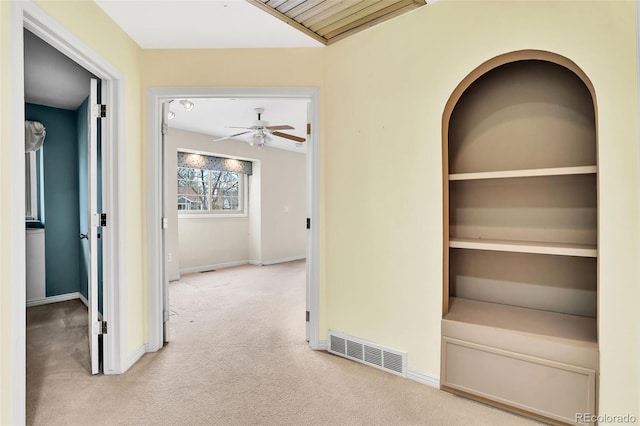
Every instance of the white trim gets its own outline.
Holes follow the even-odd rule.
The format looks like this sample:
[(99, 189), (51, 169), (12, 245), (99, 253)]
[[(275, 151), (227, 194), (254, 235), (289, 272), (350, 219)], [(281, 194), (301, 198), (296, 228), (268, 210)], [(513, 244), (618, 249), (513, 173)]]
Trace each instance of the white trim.
[(87, 306), (87, 300), (78, 292), (70, 293), (38, 299), (31, 300), (26, 302), (26, 307), (33, 307), (48, 304), (62, 302), (71, 300), (80, 299)]
[(252, 260), (247, 263), (249, 263), (253, 265), (260, 266), (265, 266), (277, 264), (306, 259), (306, 256), (292, 256), (294, 257), (289, 257), (285, 258), (275, 259), (264, 261), (258, 261)]
[(191, 212), (193, 213), (181, 213), (178, 215), (178, 219), (216, 219), (239, 218), (248, 218), (248, 212), (238, 213), (200, 213), (196, 211)]
[(186, 268), (179, 270), (179, 274), (185, 274), (203, 272), (211, 271), (216, 269), (220, 269), (248, 264), (251, 263), (247, 260), (243, 260), (241, 261), (230, 262), (211, 265), (206, 265), (198, 267)]
[[(25, 423), (26, 401), (26, 261), (25, 253), (24, 206), (20, 201), (11, 204), (10, 216), (12, 220), (11, 250), (12, 256), (12, 340), (11, 353), (7, 355), (11, 362), (11, 418), (9, 422), (16, 425)], [(23, 200), (25, 191), (24, 136), (24, 103), (23, 14), (24, 3), (12, 1), (9, 5), (9, 73), (11, 77), (10, 92), (10, 109), (11, 113), (10, 134), (10, 141), (1, 141), (9, 147), (9, 155), (14, 168), (12, 175), (20, 177), (11, 181), (11, 194), (3, 194), (8, 200)]]
[(169, 278), (168, 278), (170, 282), (175, 281), (179, 281), (181, 279), (181, 275), (178, 273), (179, 274), (169, 276)]
[(124, 369), (125, 371), (132, 367), (147, 351), (147, 347), (146, 345), (142, 345), (131, 355), (127, 357), (125, 367)]
[(435, 376), (427, 373), (416, 370), (411, 369), (407, 369), (406, 376), (409, 379), (431, 387), (438, 389), (440, 389), (440, 381), (439, 376)]
[(83, 293), (78, 292), (79, 299), (82, 301), (85, 306), (89, 307), (89, 303), (87, 299), (81, 294)]
[(320, 340), (319, 342), (318, 340), (318, 345), (317, 350), (321, 350), (326, 351), (328, 350), (328, 341), (326, 340)]
[[(126, 176), (124, 176), (125, 154), (124, 149), (119, 149), (118, 142), (124, 140), (124, 77), (119, 71), (76, 36), (42, 10), (31, 0), (9, 2), (9, 72), (11, 76), (11, 93), (10, 156), (15, 168), (14, 175), (24, 177), (24, 76), (23, 33), (26, 28), (102, 80), (105, 88), (104, 100), (108, 105), (109, 118), (103, 127), (103, 139), (104, 205), (110, 216), (110, 225), (105, 231), (104, 255), (105, 275), (104, 309), (115, 330), (105, 339), (104, 362), (106, 374), (121, 373), (127, 344), (126, 295), (118, 286), (126, 282), (125, 257), (126, 240), (124, 232), (125, 206), (124, 200)], [(26, 328), (25, 323), (26, 299), (24, 207), (21, 203), (12, 203), (12, 223), (13, 281), (12, 304), (15, 308), (12, 323), (13, 332), (11, 394), (12, 424), (23, 424), (25, 420), (25, 401), (26, 387), (25, 364)], [(24, 195), (24, 179), (13, 179), (9, 199), (21, 199)]]
[(256, 266), (265, 266), (283, 263), (300, 260), (304, 260), (306, 256), (297, 256), (295, 257), (282, 258), (263, 262), (251, 260), (245, 260), (222, 263), (188, 268), (179, 269), (177, 277), (169, 277), (169, 281), (179, 280), (181, 275), (184, 274), (203, 272), (219, 269), (250, 264)]
[(308, 194), (311, 207), (310, 215), (312, 223), (310, 235), (311, 247), (309, 256), (310, 296), (309, 346), (316, 351), (319, 346), (319, 310), (320, 220), (320, 152), (319, 148), (320, 98), (320, 90), (314, 87), (280, 88), (218, 88), (214, 87), (202, 88), (195, 87), (189, 88), (168, 87), (148, 89), (147, 104), (147, 149), (146, 153), (147, 165), (146, 185), (147, 191), (147, 241), (148, 313), (148, 351), (156, 351), (163, 347), (163, 297), (164, 281), (166, 276), (164, 259), (166, 259), (162, 226), (163, 202), (163, 173), (162, 166), (163, 152), (161, 128), (162, 103), (177, 98), (213, 98), (217, 97), (252, 98), (275, 98), (310, 99), (312, 113), (312, 132), (310, 149), (307, 153), (311, 189)]

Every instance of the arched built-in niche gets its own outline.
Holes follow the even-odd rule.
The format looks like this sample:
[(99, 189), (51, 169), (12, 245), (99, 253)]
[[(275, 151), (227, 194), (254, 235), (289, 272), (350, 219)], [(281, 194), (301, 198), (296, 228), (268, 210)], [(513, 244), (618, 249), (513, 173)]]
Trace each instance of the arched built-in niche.
[(594, 90), (586, 76), (574, 63), (563, 57), (546, 52), (523, 51), (494, 58), (476, 69), (457, 87), (446, 106), (443, 118), (444, 220), (444, 265), (441, 388), (555, 422), (576, 423), (575, 413), (595, 413), (598, 363), (597, 324), (597, 171), (596, 114)]

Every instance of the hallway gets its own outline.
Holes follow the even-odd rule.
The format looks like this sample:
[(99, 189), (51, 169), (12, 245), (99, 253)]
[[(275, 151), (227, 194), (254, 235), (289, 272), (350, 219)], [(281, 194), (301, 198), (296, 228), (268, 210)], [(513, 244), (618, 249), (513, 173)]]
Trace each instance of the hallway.
[[(89, 376), (86, 349), (86, 316), (82, 317), (82, 302), (67, 302), (29, 310), (29, 333), (27, 425), (87, 425), (91, 424), (156, 425), (248, 425), (339, 425), (378, 424), (411, 425), (532, 425), (536, 422), (467, 400), (391, 374), (319, 351), (311, 351), (304, 340), (305, 261), (299, 261), (263, 267), (247, 265), (210, 272), (183, 275), (181, 280), (171, 283), (171, 342), (159, 352), (147, 354), (125, 374), (118, 376)], [(54, 321), (43, 321), (48, 315)]]

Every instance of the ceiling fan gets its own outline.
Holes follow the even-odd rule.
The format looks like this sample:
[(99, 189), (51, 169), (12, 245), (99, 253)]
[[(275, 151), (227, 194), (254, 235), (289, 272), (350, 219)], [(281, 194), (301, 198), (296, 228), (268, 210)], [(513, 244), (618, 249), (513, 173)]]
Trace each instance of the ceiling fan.
[(250, 134), (248, 142), (251, 146), (255, 145), (259, 147), (263, 146), (272, 139), (271, 135), (292, 140), (299, 143), (305, 142), (305, 139), (297, 136), (281, 132), (279, 130), (293, 130), (294, 127), (287, 125), (272, 125), (267, 121), (261, 119), (261, 115), (265, 112), (263, 108), (254, 108), (254, 110), (257, 114), (258, 118), (250, 127), (234, 126), (227, 126), (228, 128), (243, 129), (247, 130), (228, 136), (214, 139), (214, 142), (216, 142), (243, 135)]

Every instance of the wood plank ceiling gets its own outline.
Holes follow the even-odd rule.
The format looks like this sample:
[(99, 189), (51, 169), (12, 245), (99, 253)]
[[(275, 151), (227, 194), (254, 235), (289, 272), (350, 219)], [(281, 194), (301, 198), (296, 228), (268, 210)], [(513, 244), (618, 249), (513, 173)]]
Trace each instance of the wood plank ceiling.
[(426, 4), (426, 0), (245, 0), (262, 9), (326, 45), (330, 44), (384, 21), (422, 6)]

